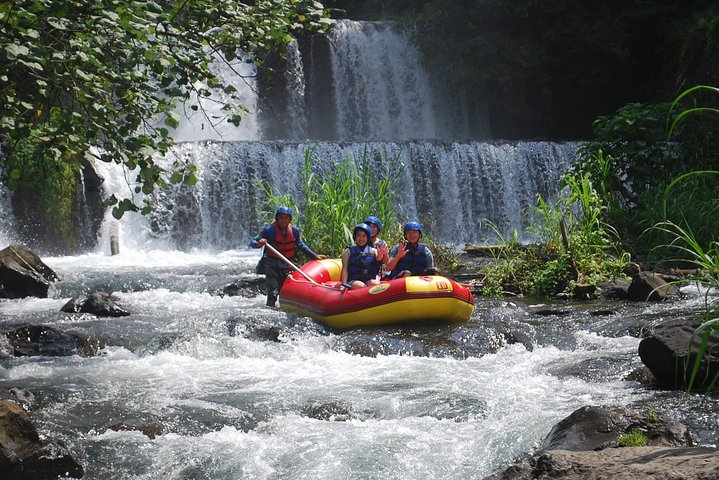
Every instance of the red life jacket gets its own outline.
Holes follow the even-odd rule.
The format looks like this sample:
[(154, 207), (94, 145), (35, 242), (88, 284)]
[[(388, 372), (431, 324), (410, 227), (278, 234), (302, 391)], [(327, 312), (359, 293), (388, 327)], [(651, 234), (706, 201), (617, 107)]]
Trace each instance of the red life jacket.
[[(272, 246), (288, 259), (295, 257), (295, 239), (293, 226), (289, 224), (284, 234), (275, 221), (272, 225), (275, 231), (275, 236), (274, 240), (270, 239), (267, 239)], [(279, 258), (277, 255), (270, 251), (266, 252), (271, 257)]]

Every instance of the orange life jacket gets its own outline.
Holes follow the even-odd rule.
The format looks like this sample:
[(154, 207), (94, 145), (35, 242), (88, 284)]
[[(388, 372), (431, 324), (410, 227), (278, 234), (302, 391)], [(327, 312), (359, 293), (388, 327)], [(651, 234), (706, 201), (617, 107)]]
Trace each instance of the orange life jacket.
[[(295, 241), (294, 228), (290, 223), (284, 233), (281, 230), (275, 221), (272, 225), (275, 231), (275, 239), (267, 239), (272, 246), (288, 259), (295, 257), (295, 248), (296, 244)], [(279, 258), (274, 252), (268, 251), (267, 255), (275, 258)]]

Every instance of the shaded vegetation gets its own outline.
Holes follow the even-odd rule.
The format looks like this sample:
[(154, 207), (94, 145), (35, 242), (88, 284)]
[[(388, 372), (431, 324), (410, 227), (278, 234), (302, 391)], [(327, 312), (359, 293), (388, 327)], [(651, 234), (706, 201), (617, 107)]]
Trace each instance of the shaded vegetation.
[(465, 93), (471, 108), (481, 112), (488, 108), (494, 137), (514, 139), (539, 138), (566, 139), (590, 138), (592, 121), (598, 116), (611, 114), (623, 105), (634, 102), (657, 102), (674, 96), (681, 90), (693, 84), (715, 84), (719, 82), (719, 37), (716, 33), (719, 17), (716, 1), (675, 2), (668, 0), (648, 2), (641, 0), (594, 2), (559, 1), (551, 2), (484, 0), (469, 2), (458, 0), (383, 1), (375, 0), (336, 1), (327, 3), (347, 10), (350, 19), (392, 18), (417, 23), (416, 40), (428, 65), (439, 65), (454, 89)]

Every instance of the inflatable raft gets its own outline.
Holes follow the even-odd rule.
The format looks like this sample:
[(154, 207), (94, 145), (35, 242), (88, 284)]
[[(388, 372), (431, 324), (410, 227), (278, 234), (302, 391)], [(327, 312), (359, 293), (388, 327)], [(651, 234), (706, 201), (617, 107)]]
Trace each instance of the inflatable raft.
[(442, 276), (415, 276), (391, 280), (372, 287), (355, 289), (345, 289), (340, 282), (341, 264), (340, 259), (313, 260), (292, 273), (283, 284), (279, 294), (280, 308), (285, 311), (314, 318), (330, 327), (340, 329), (361, 326), (370, 326), (435, 320), (450, 323), (466, 322), (474, 309), (474, 297), (468, 289), (452, 280)]

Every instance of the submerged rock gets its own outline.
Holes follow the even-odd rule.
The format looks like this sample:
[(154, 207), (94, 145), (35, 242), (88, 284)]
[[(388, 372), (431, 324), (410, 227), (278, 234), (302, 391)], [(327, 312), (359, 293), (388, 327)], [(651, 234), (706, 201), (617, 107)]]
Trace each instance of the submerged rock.
[(264, 294), (266, 290), (264, 277), (260, 277), (256, 278), (239, 280), (226, 286), (220, 291), (213, 292), (214, 295), (221, 296), (232, 296), (255, 297), (259, 295)]
[(67, 302), (61, 309), (61, 311), (71, 313), (76, 313), (80, 312), (93, 314), (97, 316), (106, 317), (114, 317), (129, 316), (130, 312), (121, 307), (116, 303), (120, 300), (111, 294), (103, 292), (94, 292), (89, 295), (76, 297)]
[(1, 334), (6, 338), (7, 346), (10, 351), (6, 354), (17, 356), (69, 356), (73, 355), (92, 356), (96, 354), (96, 349), (87, 338), (61, 331), (51, 327), (35, 325), (26, 325)]

